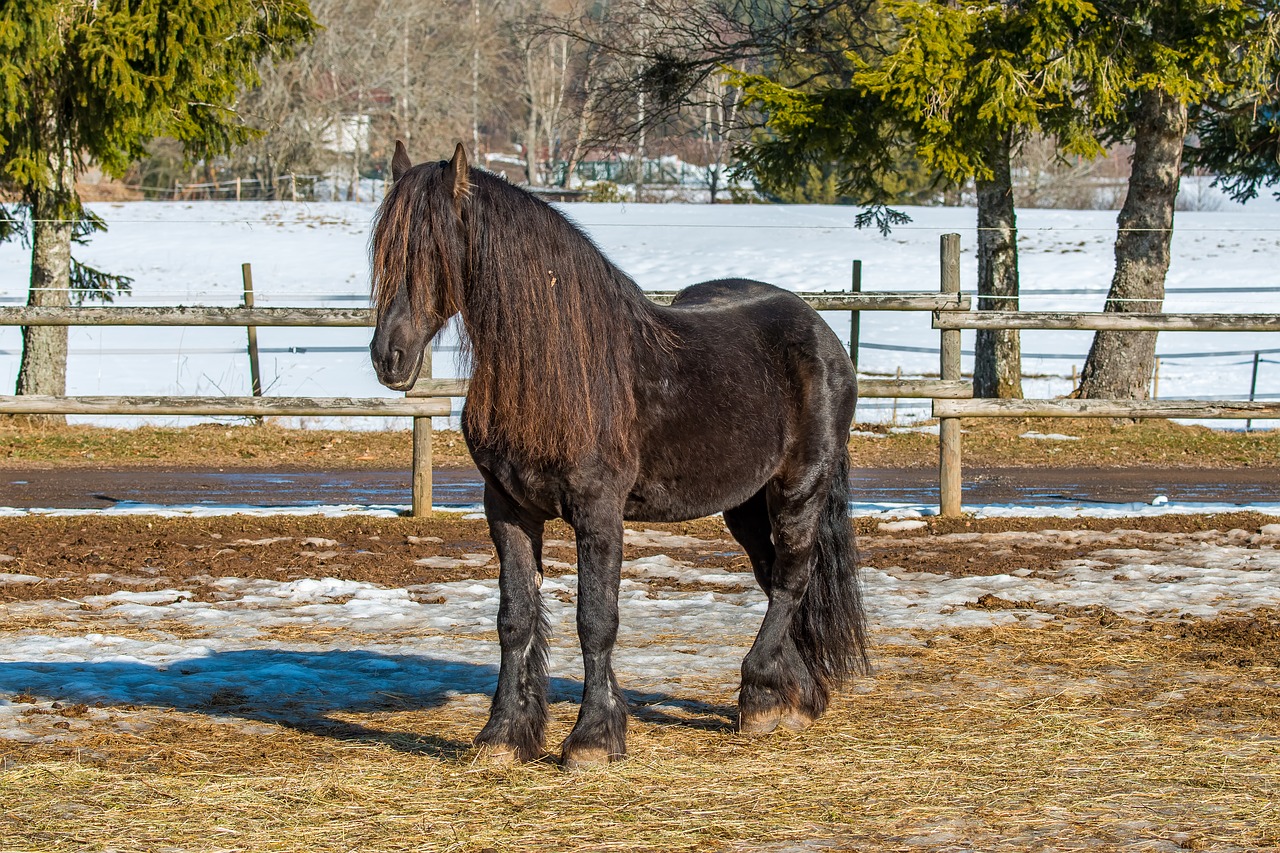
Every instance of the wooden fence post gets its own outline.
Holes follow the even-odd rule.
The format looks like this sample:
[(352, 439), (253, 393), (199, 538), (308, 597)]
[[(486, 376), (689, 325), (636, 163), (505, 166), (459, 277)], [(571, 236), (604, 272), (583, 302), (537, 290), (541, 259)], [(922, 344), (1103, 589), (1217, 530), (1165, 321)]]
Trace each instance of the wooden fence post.
[[(432, 503), (432, 452), (433, 430), (431, 417), (413, 417), (413, 424), (412, 485), (412, 502), (411, 515), (416, 518), (430, 516)], [(429, 396), (426, 388), (432, 378), (432, 352), (430, 344), (428, 344), (418, 378), (413, 387), (406, 392), (406, 397)]]
[[(858, 366), (858, 354), (860, 334), (860, 310), (850, 310), (850, 341), (849, 348), (851, 360), (856, 374)], [(862, 293), (862, 260), (855, 259), (852, 263), (851, 293)]]
[[(940, 514), (945, 517), (957, 517), (962, 513), (961, 458), (961, 421), (956, 418), (939, 418), (940, 487)], [(958, 294), (960, 290), (960, 234), (950, 233), (941, 236), (940, 245), (941, 275), (941, 292), (948, 294)], [(942, 330), (940, 336), (940, 371), (942, 380), (961, 380), (961, 343), (959, 330)]]
[[(262, 389), (259, 360), (259, 353), (256, 326), (247, 326), (248, 351), (251, 379), (251, 394), (255, 397), (262, 397)], [(250, 263), (242, 263), (243, 303), (246, 308), (254, 308), (254, 298), (252, 272)], [(254, 419), (259, 425), (264, 421), (260, 416)]]
[[(1260, 352), (1255, 351), (1252, 364), (1252, 375), (1249, 399), (1251, 402), (1255, 400), (1260, 359)], [(1245, 433), (1251, 432), (1252, 419), (1246, 420)]]

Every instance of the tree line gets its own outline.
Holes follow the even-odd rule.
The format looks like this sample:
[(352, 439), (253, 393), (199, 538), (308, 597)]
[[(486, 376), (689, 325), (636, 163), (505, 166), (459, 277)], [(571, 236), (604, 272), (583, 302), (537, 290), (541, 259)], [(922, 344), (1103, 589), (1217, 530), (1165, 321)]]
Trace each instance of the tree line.
[[(527, 183), (565, 182), (590, 151), (623, 151), (637, 164), (659, 150), (703, 166), (713, 199), (734, 179), (780, 199), (813, 199), (821, 193), (865, 206), (859, 222), (888, 229), (904, 218), (893, 206), (972, 188), (977, 209), (979, 310), (1017, 310), (1017, 155), (1031, 149), (1061, 164), (1086, 164), (1121, 143), (1133, 152), (1131, 174), (1117, 225), (1115, 270), (1105, 311), (1160, 311), (1180, 178), (1187, 168), (1208, 169), (1233, 198), (1245, 199), (1280, 180), (1279, 0), (509, 0), (449, 0), (400, 4), (377, 0), (275, 0), (133, 4), (118, 1), (10, 0), (0, 10), (0, 187), (6, 192), (0, 236), (26, 239), (32, 248), (31, 305), (65, 305), (74, 295), (110, 298), (129, 282), (75, 263), (70, 246), (101, 226), (76, 196), (75, 176), (91, 163), (116, 177), (133, 168), (158, 185), (221, 161), (272, 191), (286, 174), (323, 170), (351, 181), (384, 168), (397, 138), (419, 153), (447, 150), (460, 138), (476, 153), (519, 146)], [(1144, 398), (1154, 364), (1155, 333), (1098, 332), (1075, 393), (1085, 397)], [(26, 328), (18, 393), (64, 393), (66, 328)], [(979, 331), (974, 390), (981, 396), (1021, 397), (1018, 332)], [(639, 195), (645, 171), (632, 174)]]

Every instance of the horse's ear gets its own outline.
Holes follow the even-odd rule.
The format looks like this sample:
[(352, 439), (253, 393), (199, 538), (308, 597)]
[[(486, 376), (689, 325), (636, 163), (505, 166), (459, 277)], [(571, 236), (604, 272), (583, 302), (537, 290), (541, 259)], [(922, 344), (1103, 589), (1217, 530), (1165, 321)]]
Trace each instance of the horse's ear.
[(446, 181), (451, 186), (455, 201), (461, 201), (470, 191), (469, 165), (463, 144), (459, 142), (456, 147), (454, 156), (447, 166), (445, 175)]
[(413, 166), (405, 147), (402, 141), (397, 139), (391, 165), (393, 181), (397, 181)]

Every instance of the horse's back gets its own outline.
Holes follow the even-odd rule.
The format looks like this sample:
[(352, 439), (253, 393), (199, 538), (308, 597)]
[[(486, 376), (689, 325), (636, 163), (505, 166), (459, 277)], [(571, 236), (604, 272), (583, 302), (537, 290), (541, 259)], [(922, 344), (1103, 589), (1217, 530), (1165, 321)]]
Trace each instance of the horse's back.
[(718, 334), (726, 330), (745, 337), (743, 343), (774, 358), (784, 359), (789, 367), (819, 359), (831, 373), (830, 381), (837, 385), (852, 384), (854, 374), (844, 346), (829, 325), (797, 293), (760, 281), (734, 278), (705, 281), (686, 288), (678, 293), (671, 304), (674, 317), (684, 316), (688, 321), (680, 331), (683, 337)]
[(811, 310), (802, 299), (792, 292), (768, 283), (749, 279), (727, 278), (701, 282), (685, 288), (676, 294), (671, 304), (672, 308), (690, 312), (723, 311), (748, 311), (766, 307), (786, 312)]

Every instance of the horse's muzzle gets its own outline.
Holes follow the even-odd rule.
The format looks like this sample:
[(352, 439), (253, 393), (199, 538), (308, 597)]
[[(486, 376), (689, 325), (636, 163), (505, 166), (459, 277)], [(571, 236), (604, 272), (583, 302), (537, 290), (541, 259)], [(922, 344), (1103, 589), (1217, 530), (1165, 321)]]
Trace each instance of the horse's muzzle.
[(371, 359), (379, 382), (390, 389), (403, 392), (409, 390), (417, 381), (424, 359), (424, 350), (418, 350), (415, 357), (407, 357), (404, 349), (394, 348), (382, 359), (373, 354)]

